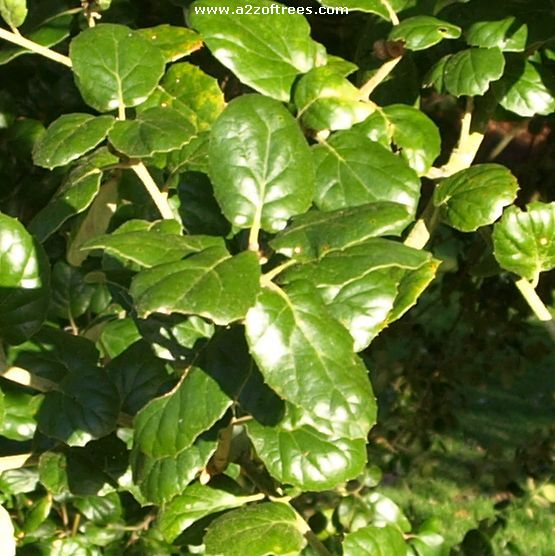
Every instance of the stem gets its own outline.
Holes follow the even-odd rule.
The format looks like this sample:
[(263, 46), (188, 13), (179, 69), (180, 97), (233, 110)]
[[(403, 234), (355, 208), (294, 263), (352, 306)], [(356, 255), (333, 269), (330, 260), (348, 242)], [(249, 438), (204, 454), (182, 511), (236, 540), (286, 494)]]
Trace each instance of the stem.
[(143, 183), (163, 218), (166, 219), (173, 220), (174, 216), (173, 212), (169, 204), (166, 196), (160, 190), (145, 166), (142, 162), (137, 162), (131, 166), (131, 168)]
[(283, 271), (288, 268), (298, 263), (298, 261), (291, 259), (289, 259), (261, 276), (261, 285), (264, 287)]
[(468, 96), (465, 111), (461, 123), (461, 130), (459, 140), (457, 145), (452, 152), (448, 162), (442, 168), (432, 168), (427, 177), (431, 179), (436, 179), (446, 177), (471, 166), (484, 137), (484, 133), (480, 132), (470, 132), (472, 118), (473, 104), (473, 98)]
[(0, 28), (0, 38), (12, 43), (64, 65), (71, 68), (72, 64), (71, 59), (68, 57), (36, 43), (20, 35), (2, 28)]
[(433, 204), (433, 200), (431, 198), (421, 217), (416, 222), (414, 226), (404, 242), (404, 245), (417, 249), (423, 249), (429, 241), (432, 233), (437, 226), (439, 218), (438, 219), (439, 214), (436, 208)]
[(126, 119), (125, 106), (120, 102), (118, 105), (118, 119), (122, 121)]
[(391, 21), (394, 26), (399, 24), (399, 20), (397, 15), (395, 11), (390, 4), (388, 0), (380, 0), (382, 4), (387, 10)]
[(0, 376), (6, 379), (21, 385), (32, 388), (41, 392), (48, 392), (54, 390), (60, 391), (59, 386), (54, 382), (49, 380), (32, 374), (28, 371), (19, 367), (7, 367), (0, 372)]
[(261, 207), (256, 212), (253, 222), (251, 229), (250, 227), (248, 242), (248, 249), (252, 251), (259, 252), (259, 246), (258, 237), (261, 227)]
[(377, 71), (360, 89), (360, 94), (361, 98), (367, 99), (375, 89), (392, 71), (402, 58), (402, 56), (399, 56), (384, 63)]
[(331, 554), (322, 542), (318, 538), (311, 529), (307, 522), (303, 517), (294, 507), (290, 505), (291, 508), (293, 508), (296, 514), (297, 525), (299, 530), (305, 537), (316, 553), (320, 556), (331, 556)]
[(555, 323), (551, 314), (538, 295), (532, 284), (523, 277), (515, 282), (516, 287), (517, 287), (525, 300), (535, 315), (540, 321), (544, 323), (547, 330), (553, 340), (555, 341)]

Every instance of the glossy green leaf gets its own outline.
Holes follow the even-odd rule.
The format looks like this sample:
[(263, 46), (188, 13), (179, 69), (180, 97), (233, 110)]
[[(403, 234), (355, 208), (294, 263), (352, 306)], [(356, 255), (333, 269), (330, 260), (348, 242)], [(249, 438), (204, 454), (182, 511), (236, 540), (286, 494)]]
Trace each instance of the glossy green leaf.
[(16, 390), (7, 390), (3, 395), (3, 418), (0, 422), (0, 434), (4, 437), (12, 440), (23, 441), (32, 439), (35, 433), (36, 427), (36, 420), (35, 416), (39, 408), (42, 401), (42, 396), (32, 395)]
[(320, 209), (326, 211), (356, 206), (378, 201), (388, 201), (405, 205), (413, 216), (415, 212), (420, 193), (420, 181), (417, 175), (406, 163), (383, 146), (370, 140), (357, 130), (335, 133), (326, 143), (313, 147), (313, 151), (316, 168), (316, 185), (315, 204)]
[(413, 169), (420, 175), (426, 174), (440, 153), (441, 147), (441, 139), (438, 128), (432, 120), (418, 109), (404, 104), (393, 104), (375, 112), (355, 129), (362, 132), (370, 139), (393, 147), (409, 165)]
[(26, 19), (28, 13), (26, 0), (0, 0), (0, 14), (6, 23), (12, 28), (20, 27)]
[(502, 218), (494, 227), (493, 237), (495, 258), (503, 268), (524, 277), (535, 281), (541, 272), (550, 270), (555, 267), (555, 243), (552, 239), (555, 235), (555, 203), (532, 202), (527, 206), (526, 213), (515, 206), (508, 207)]
[(267, 384), (284, 399), (306, 412), (304, 424), (309, 424), (321, 432), (345, 438), (365, 438), (375, 419), (375, 403), (365, 367), (360, 359), (354, 355), (352, 340), (347, 331), (331, 317), (314, 288), (305, 281), (288, 286), (287, 290), (262, 289), (255, 306), (248, 313), (246, 319), (246, 333), (250, 350)]
[(357, 556), (364, 554), (368, 556), (403, 556), (408, 554), (407, 549), (402, 533), (394, 526), (379, 527), (372, 526), (368, 526), (346, 535), (343, 544), (343, 552), (344, 556)]
[(313, 69), (301, 78), (295, 87), (294, 100), (298, 115), (305, 126), (314, 130), (320, 130), (327, 129), (331, 130), (350, 129), (354, 124), (364, 121), (374, 110), (374, 104), (361, 100), (360, 91), (345, 78), (327, 66)]
[(515, 60), (508, 67), (503, 78), (492, 86), (493, 91), (496, 98), (503, 108), (524, 117), (531, 117), (537, 114), (548, 115), (555, 111), (555, 75), (546, 67), (530, 61)]
[(179, 63), (171, 66), (152, 94), (140, 108), (141, 111), (148, 108), (161, 106), (173, 108), (182, 114), (194, 127), (198, 131), (208, 130), (225, 107), (224, 97), (216, 79), (206, 74), (196, 66), (188, 63)]
[(444, 56), (434, 64), (433, 64), (428, 72), (425, 76), (423, 82), (423, 86), (433, 86), (438, 92), (442, 93), (446, 92), (445, 79), (445, 68), (449, 60), (453, 57), (452, 53)]
[(138, 114), (137, 118), (133, 120), (117, 121), (111, 130), (108, 137), (110, 142), (116, 150), (130, 157), (141, 158), (151, 156), (156, 153), (165, 152), (178, 149), (191, 139), (195, 133), (193, 125), (176, 110), (167, 108), (151, 108)]
[(109, 321), (103, 328), (97, 344), (102, 354), (111, 359), (115, 358), (122, 353), (135, 342), (141, 339), (141, 335), (135, 323), (131, 317)]
[(167, 169), (171, 171), (172, 177), (176, 177), (179, 174), (187, 171), (200, 172), (208, 174), (209, 170), (209, 159), (208, 155), (209, 137), (209, 132), (201, 132), (194, 137), (179, 150), (170, 152), (168, 155)]
[(233, 257), (222, 247), (212, 247), (181, 261), (161, 265), (141, 272), (134, 278), (130, 291), (136, 303), (139, 313), (144, 317), (154, 312), (169, 314), (173, 312), (184, 314), (196, 314), (207, 318), (218, 324), (224, 325), (242, 318), (253, 304), (259, 289), (260, 268), (256, 254), (252, 252), (244, 252)]
[(51, 169), (55, 167), (65, 165), (81, 156), (96, 147), (106, 136), (115, 123), (115, 119), (110, 116), (103, 116), (97, 117), (87, 114), (76, 113), (63, 115), (51, 124), (35, 145), (33, 152), (33, 160), (36, 165)]
[(441, 181), (436, 188), (433, 195), (434, 206), (438, 208), (444, 222), (460, 231), (467, 232), (473, 231), (478, 228), (492, 223), (500, 217), (504, 208), (512, 203), (516, 197), (518, 186), (517, 180), (506, 167), (495, 164), (480, 164), (463, 170)]
[(89, 308), (96, 290), (95, 285), (86, 283), (84, 279), (84, 272), (80, 269), (73, 267), (62, 260), (58, 260), (52, 267), (51, 284), (51, 288), (52, 292), (51, 296), (50, 313), (60, 318), (77, 318), (84, 314)]
[(239, 507), (254, 499), (260, 499), (261, 495), (247, 496), (231, 492), (230, 489), (224, 489), (224, 485), (216, 486), (194, 483), (187, 487), (182, 493), (171, 500), (163, 509), (158, 518), (157, 525), (167, 542), (172, 542), (184, 530), (203, 517), (225, 510)]
[(100, 249), (122, 261), (130, 261), (142, 267), (150, 268), (162, 264), (178, 261), (188, 255), (202, 251), (211, 247), (224, 247), (223, 241), (220, 237), (208, 236), (183, 236), (172, 233), (166, 233), (156, 228), (154, 223), (150, 223), (146, 230), (126, 231), (123, 227), (111, 234), (99, 236), (88, 241), (82, 248), (87, 250)]
[(340, 75), (346, 77), (350, 75), (359, 69), (357, 65), (350, 61), (342, 58), (341, 57), (328, 54), (326, 66), (331, 69), (335, 73)]
[(204, 540), (207, 552), (211, 554), (217, 554), (221, 556), (243, 556), (247, 554), (254, 556), (292, 556), (298, 554), (307, 542), (299, 528), (297, 516), (295, 510), (286, 504), (274, 502), (269, 502), (250, 506), (227, 513), (213, 521), (208, 528)]
[(362, 438), (351, 440), (344, 438), (328, 437), (310, 426), (306, 425), (294, 428), (278, 426), (270, 427), (253, 422), (248, 424), (248, 432), (257, 453), (272, 476), (282, 483), (289, 484), (310, 491), (319, 491), (334, 488), (340, 484), (357, 477), (363, 470), (366, 463), (366, 441)]
[(110, 361), (106, 367), (106, 371), (115, 385), (119, 394), (122, 411), (132, 415), (136, 413), (149, 401), (157, 395), (161, 387), (168, 379), (168, 374), (165, 368), (165, 363), (154, 355), (149, 345), (145, 342), (138, 341), (134, 343), (127, 349)]
[[(325, 55), (319, 45), (310, 38), (310, 28), (303, 15), (283, 13), (260, 14), (248, 13), (254, 7), (270, 11), (272, 4), (269, 0), (259, 0), (246, 2), (242, 0), (202, 0), (193, 3), (189, 15), (191, 25), (199, 31), (211, 52), (221, 63), (229, 69), (244, 83), (261, 93), (282, 101), (288, 101), (290, 97), (290, 90), (297, 75), (307, 72), (318, 63), (325, 63)], [(219, 7), (229, 10), (229, 13), (210, 13)]]
[(34, 217), (29, 226), (30, 231), (42, 242), (58, 229), (65, 221), (87, 209), (94, 200), (100, 190), (103, 172), (95, 168), (87, 172), (71, 175), (65, 183), (46, 206)]
[(171, 392), (153, 400), (140, 410), (135, 420), (135, 432), (134, 449), (157, 459), (170, 456), (175, 456), (192, 445), (197, 437), (216, 423), (230, 405), (232, 401), (212, 378), (198, 368), (192, 368)]
[(395, 41), (399, 40), (403, 41), (406, 48), (413, 51), (424, 50), (440, 42), (445, 39), (456, 39), (460, 37), (461, 33), (461, 29), (457, 26), (430, 16), (420, 15), (403, 20), (398, 25), (394, 26), (389, 35), (389, 40)]
[(213, 126), (210, 142), (210, 174), (213, 182), (215, 196), (225, 216), (237, 227), (247, 228), (260, 224), (263, 230), (274, 232), (283, 229), (291, 216), (305, 212), (312, 202), (314, 177), (310, 150), (296, 121), (286, 109), (277, 101), (257, 95), (245, 95), (232, 101)]
[(47, 495), (37, 500), (28, 510), (23, 528), (26, 534), (29, 535), (36, 531), (47, 518), (52, 508), (53, 501), (51, 496)]
[(154, 399), (140, 410), (135, 419), (135, 432), (132, 459), (134, 478), (147, 498), (153, 501), (167, 500), (182, 490), (208, 461), (216, 446), (213, 442), (195, 441), (202, 433), (214, 425), (230, 405), (232, 401), (212, 378), (198, 368), (192, 368), (171, 392), (159, 398)]
[(370, 238), (386, 235), (393, 236), (399, 236), (412, 219), (406, 206), (395, 203), (385, 202), (376, 202), (371, 204), (333, 211), (325, 212), (314, 210), (294, 218), (291, 225), (270, 242), (271, 247), (277, 252), (294, 259), (305, 262), (321, 257), (332, 251), (341, 250), (365, 241)]
[(119, 107), (131, 107), (140, 104), (152, 93), (164, 71), (164, 58), (160, 50), (149, 41), (125, 26), (114, 24), (100, 24), (79, 33), (70, 43), (70, 54), (76, 83), (86, 103), (102, 112), (113, 110)]
[[(71, 13), (62, 12), (42, 22), (36, 27), (28, 33), (26, 33), (26, 37), (39, 45), (47, 47), (51, 47), (59, 43), (69, 36), (73, 17)], [(23, 55), (34, 54), (31, 50), (7, 43), (0, 48), (0, 65), (5, 64)]]
[(19, 221), (6, 215), (0, 213), (0, 338), (9, 343), (18, 344), (30, 337), (40, 328), (45, 318), (48, 309), (50, 292), (50, 270), (48, 261), (42, 248), (38, 243), (27, 231)]
[(84, 338), (51, 329), (42, 331), (37, 339), (37, 344), (43, 351), (41, 357), (36, 363), (29, 365), (31, 372), (43, 372), (56, 373), (47, 378), (61, 377), (57, 380), (59, 389), (47, 393), (37, 416), (39, 430), (47, 436), (57, 439), (74, 446), (83, 446), (91, 440), (105, 436), (115, 429), (119, 408), (119, 400), (115, 387), (104, 370), (96, 366), (97, 353), (92, 343)]
[(188, 55), (202, 47), (202, 38), (194, 31), (185, 27), (179, 27), (166, 24), (162, 24), (155, 27), (143, 28), (136, 31), (137, 34), (145, 38), (155, 46), (160, 49), (165, 59), (166, 63), (174, 62)]
[(471, 48), (457, 52), (447, 60), (444, 67), (444, 83), (448, 92), (456, 96), (467, 95), (472, 96), (484, 94), (488, 89), (492, 81), (496, 81), (502, 76), (505, 65), (505, 60), (500, 48)]
[[(317, 288), (323, 300), (335, 318), (347, 328), (353, 337), (355, 351), (359, 351), (368, 346), (371, 340), (390, 322), (388, 316), (393, 309), (402, 279), (408, 278), (407, 271), (414, 271), (432, 261), (428, 253), (407, 247), (400, 243), (382, 239), (371, 239), (365, 242), (340, 251), (331, 252), (319, 260), (289, 269), (279, 278), (288, 283), (293, 283), (297, 280), (308, 280)], [(420, 294), (421, 289), (414, 292)]]
[(513, 16), (508, 16), (503, 18), (490, 21), (483, 20), (474, 22), (465, 33), (466, 40), (469, 45), (487, 48), (497, 47), (503, 51), (521, 52), (525, 50), (528, 37), (528, 26), (518, 20)]

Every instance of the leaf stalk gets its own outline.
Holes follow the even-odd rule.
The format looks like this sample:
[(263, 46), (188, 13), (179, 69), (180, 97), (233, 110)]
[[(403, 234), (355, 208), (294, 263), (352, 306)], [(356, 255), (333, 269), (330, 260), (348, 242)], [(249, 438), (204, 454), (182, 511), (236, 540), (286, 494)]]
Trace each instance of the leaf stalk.
[(168, 219), (170, 220), (175, 219), (173, 212), (168, 202), (167, 197), (164, 193), (161, 192), (148, 170), (142, 162), (138, 162), (131, 165), (131, 168), (143, 183), (147, 191), (164, 219)]
[(12, 32), (2, 28), (0, 28), (0, 38), (14, 44), (54, 61), (71, 68), (73, 66), (70, 58), (51, 49), (38, 44), (22, 36), (21, 34)]

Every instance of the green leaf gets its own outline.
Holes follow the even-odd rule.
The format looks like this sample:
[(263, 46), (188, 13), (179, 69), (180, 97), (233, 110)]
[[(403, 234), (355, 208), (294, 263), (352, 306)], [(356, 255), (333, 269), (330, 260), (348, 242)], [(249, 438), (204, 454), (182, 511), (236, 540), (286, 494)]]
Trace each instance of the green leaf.
[(36, 165), (51, 169), (55, 167), (65, 165), (83, 155), (98, 145), (106, 137), (116, 120), (110, 116), (103, 116), (97, 117), (87, 114), (75, 113), (63, 115), (51, 124), (35, 145), (33, 152), (33, 161)]
[(133, 280), (130, 291), (135, 300), (138, 312), (144, 317), (154, 312), (169, 314), (173, 312), (203, 316), (223, 326), (244, 317), (249, 308), (253, 305), (259, 289), (260, 266), (255, 252), (244, 252), (232, 257), (224, 247), (212, 247), (181, 261), (165, 264), (140, 272)]
[(4, 437), (12, 440), (23, 441), (32, 439), (35, 433), (36, 427), (36, 421), (35, 416), (41, 404), (43, 397), (39, 395), (34, 396), (17, 390), (7, 390), (3, 395), (4, 414), (1, 422), (0, 420), (0, 434)]
[(365, 438), (352, 439), (328, 437), (310, 426), (306, 425), (294, 428), (281, 426), (269, 427), (252, 421), (248, 425), (248, 432), (257, 453), (272, 476), (280, 482), (298, 487), (306, 491), (319, 491), (333, 488), (360, 475), (364, 469), (367, 459)]
[(327, 66), (313, 69), (301, 78), (294, 89), (294, 99), (295, 105), (304, 125), (314, 130), (320, 130), (327, 129), (331, 130), (350, 129), (354, 124), (364, 121), (375, 109), (374, 104), (361, 100), (360, 91), (345, 78)]
[[(184, 490), (187, 486), (207, 464), (217, 447), (217, 441), (211, 441), (199, 439), (191, 446), (173, 455), (159, 458), (152, 457), (137, 450), (133, 450), (131, 459), (134, 483), (138, 485), (146, 500), (156, 504), (163, 504)], [(207, 398), (206, 402), (210, 403)]]
[(140, 341), (134, 343), (127, 349), (110, 361), (106, 367), (106, 371), (118, 390), (122, 411), (132, 415), (136, 413), (149, 401), (158, 394), (161, 387), (169, 378), (163, 361), (154, 355), (148, 343)]
[(438, 128), (432, 120), (418, 109), (404, 104), (393, 104), (377, 111), (355, 129), (363, 133), (370, 139), (392, 147), (399, 152), (401, 156), (418, 175), (426, 174), (441, 151), (441, 139)]
[(312, 202), (314, 177), (310, 150), (297, 123), (287, 110), (277, 101), (257, 95), (245, 95), (232, 101), (213, 126), (210, 142), (210, 172), (216, 198), (228, 220), (238, 227), (247, 229), (260, 223), (263, 230), (274, 232), (283, 229), (291, 216), (305, 212)]
[(375, 421), (375, 402), (364, 364), (353, 352), (353, 342), (347, 331), (330, 316), (314, 288), (305, 281), (290, 285), (285, 292), (278, 289), (262, 289), (256, 304), (248, 313), (246, 319), (246, 333), (250, 350), (267, 384), (284, 399), (306, 412), (304, 424), (309, 424), (321, 432), (345, 438), (364, 438)]
[(532, 117), (537, 114), (542, 115), (547, 115), (555, 111), (555, 77), (548, 68), (530, 61), (520, 60), (513, 60), (509, 65), (502, 79), (492, 86), (494, 95), (503, 108), (524, 117)]
[(62, 260), (58, 260), (52, 267), (50, 314), (62, 318), (77, 318), (84, 314), (89, 308), (96, 290), (95, 286), (84, 281), (84, 272), (67, 264)]
[(494, 253), (496, 259), (503, 268), (526, 278), (536, 281), (541, 272), (550, 270), (555, 267), (555, 243), (552, 239), (555, 235), (555, 203), (534, 202), (527, 205), (526, 213), (514, 205), (508, 208), (499, 222), (495, 224), (493, 233)]
[(223, 556), (243, 556), (247, 554), (254, 556), (264, 556), (268, 555), (283, 556), (298, 555), (307, 542), (300, 530), (295, 510), (286, 504), (274, 502), (268, 502), (232, 511), (218, 518), (211, 523), (204, 538), (204, 543), (208, 553)]
[(196, 439), (219, 420), (233, 401), (221, 390), (217, 382), (198, 368), (192, 368), (171, 392), (161, 397), (154, 399), (140, 410), (135, 419), (135, 429), (132, 462), (134, 478), (147, 498), (155, 502), (167, 500), (184, 489), (200, 469), (205, 465), (215, 449), (216, 443)]
[(140, 410), (135, 419), (134, 452), (138, 451), (158, 459), (169, 456), (173, 457), (192, 445), (199, 435), (213, 426), (233, 402), (220, 388), (217, 382), (198, 368), (192, 368), (171, 392), (153, 400)]
[(64, 184), (51, 200), (33, 219), (29, 225), (29, 230), (36, 236), (39, 241), (44, 241), (58, 229), (70, 218), (86, 210), (93, 202), (99, 192), (103, 175), (102, 171), (96, 168), (73, 171)]
[(260, 499), (261, 495), (248, 496), (230, 492), (229, 489), (224, 489), (225, 484), (218, 488), (217, 486), (194, 483), (187, 487), (182, 493), (171, 500), (162, 510), (158, 517), (157, 525), (167, 542), (171, 543), (186, 529), (203, 517), (225, 510), (239, 507), (253, 500)]
[[(261, 93), (281, 101), (289, 101), (291, 87), (298, 74), (305, 73), (317, 64), (326, 61), (320, 46), (310, 38), (310, 28), (303, 15), (284, 13), (261, 14), (247, 13), (249, 9), (258, 7), (262, 10), (271, 10), (272, 2), (265, 0), (259, 0), (246, 2), (242, 0), (203, 0), (192, 3), (189, 14), (190, 22), (201, 34), (212, 54), (244, 83)], [(212, 13), (219, 7), (225, 8), (229, 13)]]
[(484, 94), (488, 89), (491, 82), (497, 80), (502, 76), (505, 65), (505, 60), (500, 48), (471, 48), (456, 53), (447, 60), (444, 67), (444, 83), (448, 92), (456, 96), (466, 95), (473, 96)]
[(50, 272), (48, 260), (42, 248), (38, 243), (16, 219), (0, 213), (0, 338), (9, 343), (18, 344), (30, 337), (40, 328), (47, 314), (50, 292)]
[(384, 235), (399, 236), (412, 219), (406, 207), (397, 203), (383, 202), (377, 202), (372, 204), (326, 212), (314, 210), (294, 218), (291, 224), (270, 242), (271, 247), (277, 252), (300, 261), (306, 262), (323, 256), (331, 251), (342, 250), (365, 241), (370, 238)]
[(135, 120), (117, 121), (111, 130), (108, 137), (110, 142), (116, 150), (130, 157), (137, 158), (144, 158), (160, 152), (167, 152), (178, 149), (191, 139), (195, 133), (193, 125), (176, 110), (167, 108), (151, 108), (138, 114)]
[(356, 206), (378, 201), (388, 201), (405, 205), (413, 217), (415, 213), (420, 193), (420, 181), (415, 173), (406, 163), (383, 146), (370, 140), (357, 130), (335, 133), (326, 143), (313, 147), (313, 151), (316, 168), (316, 192), (314, 201), (317, 207), (326, 211)]
[(44, 434), (74, 446), (83, 446), (93, 439), (105, 436), (115, 429), (119, 408), (119, 399), (113, 384), (104, 370), (96, 366), (98, 354), (92, 343), (84, 338), (70, 335), (54, 329), (44, 329), (36, 338), (37, 345), (42, 349), (41, 358), (35, 363), (29, 365), (31, 372), (40, 372), (45, 368), (56, 375), (46, 378), (57, 378), (58, 390), (48, 392), (37, 416), (39, 430)]
[(164, 58), (160, 50), (140, 35), (125, 26), (113, 24), (101, 24), (78, 33), (70, 45), (70, 54), (76, 84), (87, 104), (102, 112), (113, 110), (119, 107), (133, 107), (143, 102), (151, 94), (163, 74), (164, 68)]
[(21, 26), (25, 20), (28, 12), (26, 0), (0, 0), (0, 14), (6, 23), (12, 28), (17, 28)]
[[(371, 239), (365, 242), (342, 250), (329, 253), (318, 261), (291, 268), (280, 276), (281, 280), (290, 283), (299, 280), (307, 280), (315, 286), (334, 317), (346, 327), (353, 337), (355, 351), (359, 351), (367, 347), (373, 338), (390, 322), (389, 315), (394, 309), (394, 304), (402, 282), (410, 276), (410, 271), (414, 271), (432, 262), (429, 253), (407, 247), (400, 243), (382, 239)], [(419, 295), (423, 289), (422, 285), (411, 290), (413, 294), (409, 303), (408, 299), (402, 303), (411, 305), (415, 302), (414, 295)]]
[(171, 66), (160, 83), (145, 103), (140, 106), (140, 111), (153, 107), (169, 107), (181, 113), (194, 127), (198, 131), (208, 130), (225, 107), (224, 97), (216, 79), (206, 74), (196, 66), (188, 63), (180, 63)]
[[(74, 14), (63, 12), (48, 19), (25, 35), (30, 40), (44, 47), (52, 47), (59, 43), (69, 36)], [(6, 44), (0, 50), (0, 65), (6, 64), (22, 55), (34, 54), (32, 51), (12, 44)]]
[(160, 49), (165, 59), (166, 63), (174, 62), (188, 55), (202, 47), (202, 39), (197, 33), (190, 29), (183, 27), (172, 26), (167, 24), (163, 24), (155, 27), (140, 29), (135, 32), (149, 41), (153, 45)]
[(155, 227), (155, 223), (150, 223), (146, 230), (128, 231), (123, 227), (110, 234), (99, 236), (86, 242), (82, 248), (83, 250), (102, 249), (107, 253), (122, 261), (130, 261), (142, 267), (150, 268), (162, 264), (178, 261), (188, 255), (202, 251), (211, 247), (225, 247), (222, 238), (211, 236), (183, 236), (171, 233), (165, 233)]
[(114, 320), (107, 323), (103, 328), (97, 344), (102, 354), (113, 360), (134, 343), (142, 338), (134, 321), (129, 317), (126, 318)]
[(490, 21), (477, 21), (472, 24), (465, 33), (466, 42), (470, 45), (486, 48), (491, 48), (496, 47), (504, 51), (521, 52), (525, 50), (528, 37), (528, 28), (527, 24), (521, 22), (513, 16), (508, 16), (501, 19)]
[(358, 556), (362, 554), (369, 556), (402, 556), (407, 554), (407, 548), (402, 533), (395, 527), (391, 526), (381, 527), (368, 526), (351, 533), (347, 534), (343, 543), (343, 552), (344, 556)]
[(460, 231), (467, 232), (474, 231), (478, 228), (492, 223), (500, 217), (504, 208), (512, 203), (516, 197), (518, 186), (517, 180), (506, 167), (495, 164), (480, 164), (458, 172), (440, 182), (434, 191), (433, 198), (434, 206), (438, 208), (444, 222)]
[(389, 40), (393, 41), (402, 40), (408, 50), (416, 51), (426, 49), (440, 42), (445, 39), (456, 39), (460, 37), (461, 33), (461, 28), (457, 26), (430, 16), (421, 15), (409, 18), (400, 22), (398, 25), (394, 26), (389, 35)]

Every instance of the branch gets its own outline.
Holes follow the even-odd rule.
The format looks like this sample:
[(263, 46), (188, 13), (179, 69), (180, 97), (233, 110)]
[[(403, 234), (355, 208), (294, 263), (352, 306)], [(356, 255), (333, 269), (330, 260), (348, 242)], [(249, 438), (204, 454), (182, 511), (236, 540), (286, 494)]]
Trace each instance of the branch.
[(360, 95), (362, 99), (367, 99), (376, 88), (393, 70), (400, 61), (402, 59), (402, 55), (391, 59), (384, 63), (376, 72), (360, 89)]
[(0, 38), (24, 48), (28, 50), (71, 68), (72, 64), (71, 59), (68, 57), (36, 43), (20, 35), (20, 34), (8, 31), (6, 29), (0, 28)]
[(387, 10), (391, 21), (394, 26), (399, 24), (399, 20), (397, 15), (395, 11), (392, 7), (388, 0), (380, 0), (382, 4)]
[(416, 222), (414, 226), (404, 242), (404, 245), (417, 249), (423, 249), (429, 241), (432, 233), (437, 226), (439, 218), (438, 212), (436, 208), (433, 204), (433, 200), (431, 198), (420, 218)]
[(172, 209), (168, 203), (167, 196), (161, 192), (154, 180), (142, 162), (138, 162), (131, 165), (131, 168), (143, 183), (163, 218), (171, 220), (175, 219)]

